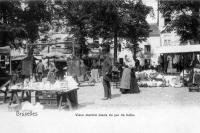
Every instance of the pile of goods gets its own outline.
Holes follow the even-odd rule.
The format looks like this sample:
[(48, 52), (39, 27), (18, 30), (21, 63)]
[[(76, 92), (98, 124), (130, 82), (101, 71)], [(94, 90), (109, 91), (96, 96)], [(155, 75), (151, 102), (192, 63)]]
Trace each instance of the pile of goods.
[(26, 90), (39, 90), (43, 91), (42, 90), (46, 91), (50, 90), (61, 91), (65, 91), (73, 89), (78, 88), (78, 83), (70, 76), (66, 76), (64, 80), (62, 81), (57, 80), (54, 84), (50, 83), (49, 81), (39, 82), (35, 82), (27, 80), (24, 80), (24, 83), (20, 83), (12, 86), (11, 85), (10, 90), (15, 90), (19, 89)]
[(161, 74), (154, 70), (143, 70), (145, 71), (137, 72), (136, 71), (136, 76), (138, 80), (138, 85), (141, 87), (182, 87), (183, 85), (179, 76), (175, 76), (165, 75)]
[(180, 77), (181, 76), (175, 76), (165, 75), (167, 76), (163, 76), (165, 77), (166, 85), (172, 87), (178, 87), (176, 88), (183, 87), (184, 86), (182, 81)]

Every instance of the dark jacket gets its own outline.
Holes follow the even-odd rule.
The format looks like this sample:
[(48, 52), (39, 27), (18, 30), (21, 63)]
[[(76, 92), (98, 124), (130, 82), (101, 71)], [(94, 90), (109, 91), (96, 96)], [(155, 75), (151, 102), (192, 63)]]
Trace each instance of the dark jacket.
[(44, 71), (44, 66), (40, 61), (37, 66), (36, 71), (38, 73), (43, 73)]
[(110, 57), (108, 56), (107, 55), (104, 59), (103, 63), (102, 70), (103, 79), (109, 81), (111, 80), (111, 76), (112, 72), (111, 74), (112, 70), (112, 61)]

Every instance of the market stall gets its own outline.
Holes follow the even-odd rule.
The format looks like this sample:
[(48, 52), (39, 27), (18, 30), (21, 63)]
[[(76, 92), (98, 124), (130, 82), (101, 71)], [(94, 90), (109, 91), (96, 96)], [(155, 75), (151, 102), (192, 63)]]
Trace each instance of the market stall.
[[(29, 92), (30, 96), (28, 96), (28, 101), (31, 101), (32, 104), (36, 104), (36, 102), (40, 102), (40, 100), (43, 100), (39, 98), (37, 94), (44, 92), (50, 92), (56, 94), (57, 97), (59, 97), (58, 102), (58, 108), (61, 108), (63, 102), (66, 102), (70, 109), (71, 108), (76, 108), (78, 105), (78, 100), (77, 95), (78, 85), (71, 76), (66, 76), (64, 80), (62, 81), (58, 81), (58, 80), (53, 84), (48, 81), (42, 82), (37, 82), (26, 80), (25, 79), (24, 83), (16, 84), (9, 88), (11, 95), (12, 93), (10, 105), (11, 105), (15, 102), (15, 98), (18, 104), (21, 104), (21, 101), (18, 94), (19, 93)], [(23, 94), (21, 99), (23, 100)]]
[(175, 73), (179, 72), (178, 73), (182, 72), (184, 69), (188, 69), (191, 68), (191, 63), (193, 60), (195, 56), (200, 56), (200, 45), (185, 45), (179, 46), (180, 45), (176, 46), (164, 47), (159, 48), (159, 52), (161, 55), (159, 60), (160, 60), (163, 71), (163, 72), (171, 74)]
[[(9, 85), (11, 81), (10, 76), (11, 70), (11, 66), (9, 65), (8, 67), (9, 61), (10, 63), (10, 47), (8, 46), (4, 47), (0, 47), (0, 93), (4, 93), (4, 102), (6, 101), (8, 86)], [(7, 60), (8, 58), (9, 60)]]

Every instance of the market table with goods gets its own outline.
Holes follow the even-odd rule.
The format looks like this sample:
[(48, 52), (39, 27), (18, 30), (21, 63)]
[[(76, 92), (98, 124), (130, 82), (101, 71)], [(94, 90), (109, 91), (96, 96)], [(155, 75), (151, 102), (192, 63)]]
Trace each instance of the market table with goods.
[[(19, 98), (18, 92), (22, 93), (21, 97), (22, 97), (21, 99), (24, 99), (24, 94), (26, 94), (28, 98), (28, 101), (31, 101), (32, 104), (34, 104), (38, 101), (41, 102), (43, 98), (43, 95), (40, 94), (45, 94), (49, 93), (56, 95), (57, 102), (58, 108), (62, 108), (61, 107), (64, 102), (70, 108), (74, 108), (78, 106), (78, 99), (77, 95), (78, 85), (74, 79), (70, 76), (66, 76), (64, 80), (58, 81), (60, 80), (55, 81), (55, 83), (50, 83), (49, 81), (37, 82), (32, 81), (27, 79), (23, 83), (19, 83), (11, 86), (10, 87), (9, 89), (12, 95), (11, 96), (11, 100), (10, 105), (13, 104), (15, 98), (18, 104), (21, 104), (21, 100)], [(50, 97), (46, 99), (49, 100), (47, 99), (51, 100)]]
[(136, 71), (136, 76), (138, 80), (138, 83), (139, 87), (182, 87), (184, 86), (182, 81), (183, 75), (183, 73), (176, 75), (168, 75), (160, 73), (154, 70), (143, 70), (145, 71), (137, 72)]

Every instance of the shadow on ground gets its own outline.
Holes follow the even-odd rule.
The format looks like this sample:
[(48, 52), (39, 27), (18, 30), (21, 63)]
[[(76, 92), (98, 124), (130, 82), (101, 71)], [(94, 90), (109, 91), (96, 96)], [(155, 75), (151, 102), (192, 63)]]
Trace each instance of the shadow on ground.
[(114, 94), (113, 93), (112, 98), (116, 98), (121, 96), (121, 94)]
[(87, 107), (85, 106), (93, 105), (95, 103), (93, 102), (85, 102), (87, 103), (82, 103), (78, 105), (79, 110), (81, 108)]

